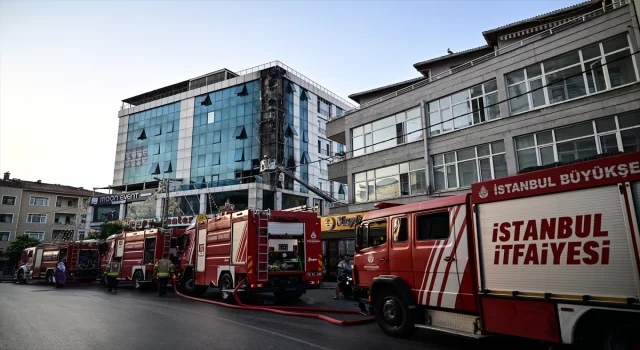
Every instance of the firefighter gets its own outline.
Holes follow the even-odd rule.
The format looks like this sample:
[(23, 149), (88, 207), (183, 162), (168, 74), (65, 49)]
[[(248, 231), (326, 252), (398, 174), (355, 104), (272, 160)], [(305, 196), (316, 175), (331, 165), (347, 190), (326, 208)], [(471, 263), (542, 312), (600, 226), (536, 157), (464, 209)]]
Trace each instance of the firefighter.
[(113, 293), (117, 292), (118, 288), (118, 282), (117, 278), (120, 274), (121, 269), (121, 265), (120, 258), (114, 258), (107, 266), (105, 270), (107, 280), (108, 292), (113, 292)]
[(164, 253), (163, 258), (156, 263), (154, 267), (154, 272), (158, 279), (158, 297), (166, 295), (166, 286), (168, 282), (169, 277), (174, 273), (174, 266), (169, 258), (169, 253)]

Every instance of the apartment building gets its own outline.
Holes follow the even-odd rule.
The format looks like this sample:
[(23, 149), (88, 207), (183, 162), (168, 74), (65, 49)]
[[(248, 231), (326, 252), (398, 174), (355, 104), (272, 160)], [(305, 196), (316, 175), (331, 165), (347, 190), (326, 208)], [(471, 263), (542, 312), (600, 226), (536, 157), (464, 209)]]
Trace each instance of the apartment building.
[(482, 32), (487, 45), (427, 60), (413, 65), (422, 77), (351, 95), (361, 106), (331, 119), (327, 125), (327, 134), (331, 140), (345, 144), (350, 151), (344, 161), (335, 161), (329, 165), (329, 180), (348, 184), (348, 207), (332, 208), (331, 214), (372, 210), (374, 202), (383, 201), (405, 203), (468, 192), (472, 183), (516, 174), (526, 168), (574, 160), (610, 152), (640, 151), (640, 85), (638, 48), (640, 37), (636, 11), (630, 1), (605, 1), (593, 0)]
[[(46, 183), (39, 181), (27, 181), (10, 177), (10, 173), (6, 172), (0, 182), (0, 252), (7, 248), (8, 244), (18, 235), (27, 235), (38, 239), (44, 242), (59, 241), (65, 241), (85, 238), (88, 226), (86, 215), (88, 200), (94, 192), (82, 188)], [(5, 260), (0, 256), (0, 265), (4, 264)]]
[[(227, 203), (240, 210), (248, 208), (267, 209), (286, 209), (305, 205), (319, 207), (322, 212), (328, 203), (325, 194), (338, 200), (346, 200), (346, 185), (328, 180), (328, 158), (345, 151), (343, 144), (328, 139), (326, 135), (326, 123), (330, 119), (355, 106), (278, 60), (266, 64), (241, 71), (223, 69), (123, 100), (122, 109), (118, 112), (119, 128), (113, 184), (109, 188), (118, 195), (139, 194), (135, 197), (114, 200), (104, 199), (92, 208), (94, 220), (101, 220), (105, 214), (114, 220), (135, 219), (128, 216), (127, 203), (139, 201), (145, 192), (158, 188), (164, 179), (171, 179), (169, 190), (169, 221), (185, 227), (196, 214), (216, 214)], [(260, 171), (260, 164), (264, 157), (285, 168), (295, 176), (265, 176)], [(157, 209), (149, 219), (162, 217), (162, 200), (157, 200)], [(161, 193), (152, 198), (164, 198), (165, 190)]]

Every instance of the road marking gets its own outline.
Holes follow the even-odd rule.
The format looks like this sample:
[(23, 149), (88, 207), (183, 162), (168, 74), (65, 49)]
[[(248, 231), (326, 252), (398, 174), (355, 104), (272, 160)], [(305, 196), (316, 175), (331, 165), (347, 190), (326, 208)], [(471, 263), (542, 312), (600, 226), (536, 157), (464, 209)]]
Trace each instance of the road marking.
[(212, 317), (224, 321), (235, 324), (240, 325), (257, 330), (274, 335), (279, 336), (283, 338), (301, 343), (309, 346), (315, 348), (325, 350), (332, 350), (329, 348), (323, 347), (306, 341), (295, 337), (293, 337), (280, 333), (241, 322), (217, 316), (212, 316), (211, 314), (203, 313), (191, 310), (174, 307), (169, 305), (165, 305), (162, 307), (177, 309), (177, 310), (186, 311), (198, 314), (203, 316)]

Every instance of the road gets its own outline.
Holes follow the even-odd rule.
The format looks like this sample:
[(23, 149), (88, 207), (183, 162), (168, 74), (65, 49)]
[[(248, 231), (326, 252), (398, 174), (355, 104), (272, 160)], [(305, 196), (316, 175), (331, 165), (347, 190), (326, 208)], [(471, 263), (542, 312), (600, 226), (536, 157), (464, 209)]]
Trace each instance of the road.
[[(0, 350), (47, 348), (51, 350), (58, 349), (231, 349), (237, 350), (246, 349), (349, 349), (364, 348), (368, 350), (379, 349), (469, 349), (481, 347), (489, 349), (545, 349), (537, 344), (519, 340), (493, 339), (480, 342), (420, 330), (409, 340), (394, 339), (383, 334), (375, 323), (361, 326), (339, 327), (320, 320), (291, 317), (262, 312), (235, 310), (184, 299), (172, 293), (163, 298), (158, 298), (151, 292), (143, 292), (122, 288), (118, 294), (109, 294), (101, 287), (67, 287), (60, 290), (46, 285), (18, 285), (10, 283), (0, 283)], [(319, 306), (332, 302), (330, 290), (311, 291), (304, 300)]]

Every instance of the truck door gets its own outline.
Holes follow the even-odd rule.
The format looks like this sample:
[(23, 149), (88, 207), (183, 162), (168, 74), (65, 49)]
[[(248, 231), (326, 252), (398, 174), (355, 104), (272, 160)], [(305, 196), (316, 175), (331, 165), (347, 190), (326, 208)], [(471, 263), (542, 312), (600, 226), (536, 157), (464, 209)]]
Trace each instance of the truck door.
[(358, 272), (358, 283), (364, 285), (370, 285), (373, 279), (378, 276), (389, 274), (390, 270), (389, 257), (388, 235), (387, 228), (387, 219), (370, 221), (362, 224), (361, 227), (364, 235), (363, 240), (364, 247), (356, 258), (355, 264), (362, 267)]
[(411, 247), (408, 237), (409, 237), (409, 221), (407, 215), (400, 215), (402, 216), (391, 217), (391, 238), (389, 253), (390, 274), (401, 277), (405, 281), (409, 283), (413, 282), (413, 267)]
[(43, 258), (43, 248), (36, 248), (35, 253), (35, 255), (33, 269), (38, 269), (42, 266), (41, 265)]
[(463, 205), (454, 207), (445, 208), (412, 214), (414, 241), (413, 261), (414, 281), (417, 291), (417, 303), (435, 307), (454, 308), (459, 290), (459, 283), (455, 252), (456, 240), (459, 223), (464, 221)]

